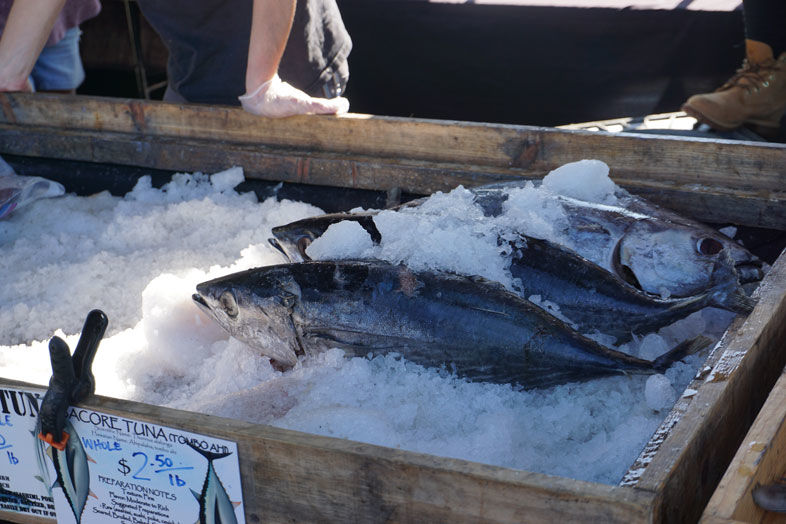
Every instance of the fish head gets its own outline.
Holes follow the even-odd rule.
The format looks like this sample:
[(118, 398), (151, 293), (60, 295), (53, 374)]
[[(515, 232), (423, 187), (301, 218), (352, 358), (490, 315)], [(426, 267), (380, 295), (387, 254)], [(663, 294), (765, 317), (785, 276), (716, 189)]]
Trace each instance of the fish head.
[(286, 264), (249, 270), (197, 284), (197, 293), (192, 296), (194, 302), (232, 336), (240, 340), (285, 367), (293, 366), (302, 352), (292, 316), (300, 298), (300, 288), (287, 269)]
[[(683, 227), (673, 224), (664, 225), (657, 222), (639, 221), (632, 225), (620, 239), (614, 251), (612, 265), (617, 276), (645, 292), (666, 297), (685, 297), (698, 295), (720, 286), (739, 287), (739, 281), (733, 254), (739, 254), (731, 245), (736, 245), (731, 239), (707, 230)], [(741, 263), (748, 261), (741, 257)]]
[(315, 223), (312, 220), (307, 219), (280, 226), (274, 227), (272, 231), (274, 238), (268, 239), (270, 243), (287, 257), (289, 261), (294, 263), (307, 261), (312, 259), (306, 253), (307, 247), (327, 229), (327, 225), (322, 229), (318, 227), (319, 223)]
[(269, 240), (274, 247), (286, 255), (291, 262), (301, 262), (310, 261), (311, 257), (306, 252), (307, 247), (316, 239), (322, 236), (331, 225), (346, 221), (357, 222), (370, 236), (374, 243), (380, 243), (381, 235), (374, 222), (374, 216), (378, 213), (374, 211), (366, 211), (364, 212), (327, 214), (303, 219), (281, 226), (273, 227), (272, 232), (275, 238)]

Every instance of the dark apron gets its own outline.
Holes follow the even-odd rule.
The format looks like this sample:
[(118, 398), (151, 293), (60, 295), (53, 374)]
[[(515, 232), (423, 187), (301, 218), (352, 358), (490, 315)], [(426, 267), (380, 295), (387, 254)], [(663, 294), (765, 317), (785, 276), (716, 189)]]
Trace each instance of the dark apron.
[[(139, 8), (161, 37), (169, 51), (167, 101), (239, 105), (238, 97), (244, 93), (252, 10), (252, 0), (138, 0)], [(336, 96), (342, 92), (349, 75), (347, 60), (352, 44), (344, 25), (335, 0), (298, 0), (293, 25), (279, 69), (279, 74), (282, 79), (314, 96)]]

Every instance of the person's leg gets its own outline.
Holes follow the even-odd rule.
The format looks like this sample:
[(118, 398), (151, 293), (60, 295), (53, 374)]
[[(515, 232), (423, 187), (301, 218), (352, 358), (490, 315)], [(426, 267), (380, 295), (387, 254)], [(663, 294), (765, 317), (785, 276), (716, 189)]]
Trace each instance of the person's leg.
[(68, 30), (63, 38), (58, 42), (50, 46), (45, 46), (38, 58), (31, 74), (33, 82), (37, 91), (73, 93), (80, 84), (84, 81), (85, 75), (79, 51), (79, 42), (81, 31), (77, 26)]
[(690, 97), (682, 107), (683, 111), (716, 129), (726, 131), (745, 125), (755, 126), (756, 131), (766, 136), (777, 134), (780, 127), (780, 121), (786, 109), (786, 0), (744, 0), (744, 12), (746, 27), (746, 57), (742, 66), (732, 78), (713, 93), (700, 94)]
[(744, 15), (746, 39), (764, 43), (770, 46), (775, 57), (786, 51), (786, 0), (744, 0)]

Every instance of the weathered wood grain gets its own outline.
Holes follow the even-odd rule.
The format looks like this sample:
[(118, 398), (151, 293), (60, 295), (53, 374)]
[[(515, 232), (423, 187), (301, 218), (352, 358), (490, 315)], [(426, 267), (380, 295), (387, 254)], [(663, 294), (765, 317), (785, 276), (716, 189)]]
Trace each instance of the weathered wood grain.
[[(641, 490), (608, 486), (387, 448), (340, 439), (319, 436), (211, 416), (109, 398), (94, 396), (79, 406), (130, 419), (154, 423), (237, 442), (246, 518), (247, 522), (338, 522), (342, 523), (403, 522), (453, 522), (466, 523), (497, 522), (502, 523), (572, 521), (617, 522), (648, 522), (654, 494)], [(14, 381), (0, 378), (0, 386), (37, 388)], [(0, 517), (15, 521), (15, 514), (0, 512)], [(52, 522), (43, 518), (37, 522)]]
[(615, 182), (698, 219), (786, 229), (786, 145), (646, 135), (603, 133), (496, 124), (411, 119), (349, 114), (345, 116), (302, 116), (276, 120), (256, 118), (237, 108), (72, 96), (16, 94), (0, 94), (0, 153), (6, 153), (135, 165), (178, 170), (213, 170), (241, 164), (250, 177), (369, 189), (399, 187), (408, 192), (425, 194), (454, 187), (520, 177), (538, 178), (565, 162), (597, 157), (610, 165)]
[(753, 311), (737, 330), (727, 332), (716, 351), (722, 353), (712, 371), (705, 377), (684, 413), (673, 427), (634, 486), (659, 493), (655, 520), (665, 522), (688, 522), (697, 520), (767, 396), (786, 363), (786, 353), (782, 342), (786, 339), (786, 256), (782, 253), (761, 285), (759, 302)]
[[(702, 518), (703, 523), (710, 522), (711, 518), (731, 518), (754, 523), (782, 521), (786, 520), (786, 515), (765, 512), (755, 504), (752, 498), (752, 490), (759, 484), (767, 484), (778, 480), (786, 474), (786, 373), (782, 373), (738, 450), (707, 506)], [(786, 340), (781, 347), (786, 350)]]

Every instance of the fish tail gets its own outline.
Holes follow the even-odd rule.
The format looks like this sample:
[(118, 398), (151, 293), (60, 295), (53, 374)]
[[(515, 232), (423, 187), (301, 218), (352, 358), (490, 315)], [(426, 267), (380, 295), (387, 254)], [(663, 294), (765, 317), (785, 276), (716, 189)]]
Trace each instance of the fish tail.
[(683, 342), (679, 344), (653, 361), (653, 368), (659, 372), (663, 372), (670, 367), (673, 363), (699, 351), (711, 344), (712, 340), (704, 336), (700, 335), (692, 339)]
[(210, 462), (219, 459), (223, 458), (232, 454), (232, 452), (216, 453), (201, 449), (193, 444), (189, 441), (185, 441), (187, 445), (199, 453), (204, 457)]

